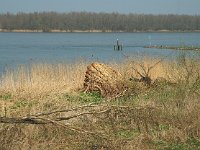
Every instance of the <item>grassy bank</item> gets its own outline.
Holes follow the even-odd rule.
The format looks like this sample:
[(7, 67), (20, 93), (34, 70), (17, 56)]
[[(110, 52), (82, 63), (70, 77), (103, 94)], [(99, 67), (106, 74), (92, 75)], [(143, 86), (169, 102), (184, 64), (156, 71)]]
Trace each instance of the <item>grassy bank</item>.
[[(137, 61), (127, 60), (120, 64), (108, 64), (122, 74), (125, 82), (129, 89), (128, 93), (121, 97), (117, 97), (109, 100), (101, 97), (99, 93), (86, 93), (82, 92), (85, 71), (88, 63), (84, 62), (72, 65), (64, 64), (51, 65), (49, 64), (33, 64), (29, 70), (24, 66), (19, 67), (17, 71), (9, 71), (1, 77), (0, 88), (0, 113), (1, 117), (16, 117), (39, 116), (41, 120), (47, 117), (52, 121), (56, 118), (64, 118), (65, 120), (49, 123), (51, 124), (0, 124), (0, 149), (85, 149), (89, 149), (93, 150), (104, 149), (124, 149), (122, 150), (140, 149), (200, 149), (200, 83), (200, 65), (199, 60), (189, 59), (183, 59), (180, 57), (178, 61), (174, 62), (161, 61), (148, 59)], [(136, 70), (142, 73), (153, 65), (149, 75), (154, 82), (160, 76), (167, 80), (157, 82), (149, 86), (139, 86), (133, 81), (128, 79), (132, 77), (138, 77)], [(52, 114), (44, 115), (44, 114), (52, 111)]]

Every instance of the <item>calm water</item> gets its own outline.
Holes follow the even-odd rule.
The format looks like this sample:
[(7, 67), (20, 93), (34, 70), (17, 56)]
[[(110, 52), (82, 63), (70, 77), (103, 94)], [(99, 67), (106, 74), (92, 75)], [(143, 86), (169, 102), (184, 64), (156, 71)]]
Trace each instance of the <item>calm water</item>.
[[(16, 68), (17, 65), (26, 64), (44, 62), (50, 63), (71, 62), (81, 59), (91, 60), (108, 61), (119, 61), (124, 59), (124, 54), (130, 56), (143, 56), (162, 57), (167, 56), (170, 58), (178, 55), (179, 51), (168, 50), (150, 49), (146, 49), (142, 47), (149, 45), (176, 45), (178, 46), (183, 44), (188, 45), (200, 46), (200, 33), (0, 33), (0, 73), (4, 72), (6, 68)], [(116, 43), (116, 39), (119, 39), (120, 43), (123, 43), (123, 51), (114, 51), (112, 46)]]

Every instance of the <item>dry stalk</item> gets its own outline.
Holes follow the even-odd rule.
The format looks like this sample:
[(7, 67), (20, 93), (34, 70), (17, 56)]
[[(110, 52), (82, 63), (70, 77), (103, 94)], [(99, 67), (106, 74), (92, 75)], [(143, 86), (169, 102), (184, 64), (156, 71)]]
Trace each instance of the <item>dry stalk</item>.
[[(152, 70), (159, 64), (163, 61), (164, 61), (164, 57), (163, 59), (161, 59), (152, 65), (151, 66), (149, 65), (148, 64), (146, 68), (145, 65), (143, 63), (139, 63), (135, 61), (132, 60), (131, 63), (136, 65), (135, 67), (131, 67), (136, 73), (136, 74), (140, 76), (140, 79), (135, 79), (140, 82), (144, 82), (146, 85), (150, 85), (152, 81), (150, 74), (151, 69)], [(140, 71), (138, 70), (136, 66), (140, 66), (138, 67), (142, 70)]]

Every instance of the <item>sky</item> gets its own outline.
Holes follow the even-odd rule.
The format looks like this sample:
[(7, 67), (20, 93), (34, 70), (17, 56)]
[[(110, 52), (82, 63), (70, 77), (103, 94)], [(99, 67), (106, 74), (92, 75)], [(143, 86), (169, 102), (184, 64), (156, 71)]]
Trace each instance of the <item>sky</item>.
[(200, 15), (200, 0), (0, 0), (0, 13), (4, 13), (11, 12), (9, 13), (27, 12), (25, 13), (34, 12), (54, 11), (57, 12), (78, 12), (82, 11), (93, 12), (116, 12), (126, 14), (130, 13), (145, 14), (181, 14), (196, 15)]

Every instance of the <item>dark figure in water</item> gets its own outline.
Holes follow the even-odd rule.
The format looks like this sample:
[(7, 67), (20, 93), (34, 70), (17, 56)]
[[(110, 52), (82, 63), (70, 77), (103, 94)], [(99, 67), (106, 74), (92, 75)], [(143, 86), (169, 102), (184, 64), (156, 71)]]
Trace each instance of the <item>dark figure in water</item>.
[(122, 45), (119, 44), (119, 40), (117, 38), (117, 43), (118, 44), (114, 45), (114, 50), (122, 50)]
[(117, 46), (119, 46), (119, 40), (117, 38)]

